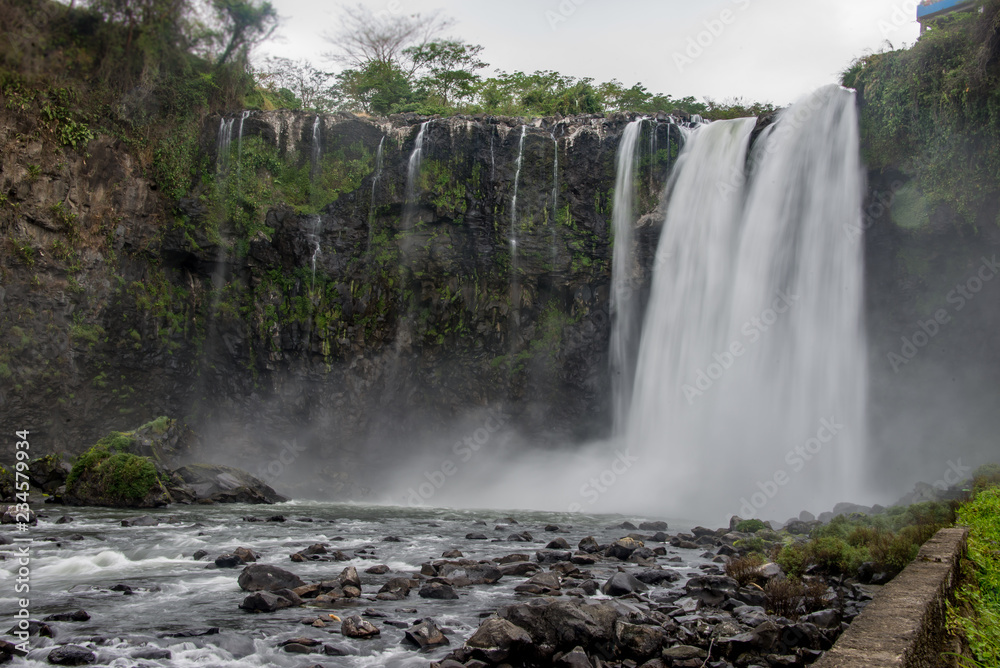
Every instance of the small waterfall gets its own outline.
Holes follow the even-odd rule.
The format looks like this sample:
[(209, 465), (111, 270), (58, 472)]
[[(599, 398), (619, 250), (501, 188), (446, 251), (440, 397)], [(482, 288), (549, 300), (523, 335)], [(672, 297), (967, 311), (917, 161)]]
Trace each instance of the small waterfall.
[(611, 312), (613, 322), (610, 345), (610, 357), (614, 420), (617, 429), (624, 424), (631, 399), (631, 390), (634, 377), (635, 357), (638, 347), (641, 305), (637, 291), (638, 265), (635, 257), (634, 224), (635, 174), (638, 160), (637, 149), (644, 119), (638, 119), (628, 124), (619, 145), (617, 157), (617, 172), (614, 196), (612, 225), (614, 237), (612, 271)]
[(416, 211), (419, 175), (425, 150), (426, 136), (427, 129), (432, 121), (427, 121), (421, 124), (408, 164), (407, 181), (405, 197), (404, 224), (404, 229), (409, 229), (412, 225)]
[(310, 231), (308, 234), (308, 238), (313, 248), (310, 261), (311, 267), (311, 292), (315, 292), (315, 280), (317, 260), (321, 255), (321, 248), (320, 244), (322, 220), (320, 215), (314, 214), (309, 216), (310, 226)]
[(318, 114), (314, 121), (312, 132), (311, 163), (313, 172), (315, 172), (319, 167), (321, 156), (321, 118)]
[(658, 129), (659, 123), (655, 118), (650, 121), (650, 162), (649, 187), (651, 192), (655, 191), (655, 177), (657, 164), (658, 142)]
[(553, 177), (552, 200), (552, 223), (554, 226), (558, 207), (558, 189), (559, 167), (559, 147), (558, 142), (554, 134), (551, 134), (554, 146), (554, 160)]
[(242, 143), (244, 122), (251, 112), (245, 109), (241, 114), (238, 132), (238, 147), (237, 151), (238, 161), (238, 179), (241, 173), (242, 151)]
[(843, 231), (860, 220), (863, 183), (854, 92), (830, 85), (781, 112), (773, 131), (761, 136), (753, 153), (753, 173), (747, 176), (747, 149), (755, 119), (714, 122), (692, 130), (670, 182), (671, 197), (657, 254), (653, 288), (642, 333), (632, 405), (623, 435), (662, 494), (658, 499), (645, 499), (668, 513), (694, 508), (723, 517), (733, 514), (783, 519), (805, 508), (829, 508), (839, 501), (860, 499), (865, 458), (866, 350), (862, 325), (863, 254), (860, 241)]
[(375, 172), (372, 183), (369, 211), (369, 231), (366, 252), (370, 253), (373, 239), (375, 222), (375, 201), (376, 187), (381, 177), (383, 168), (383, 152), (385, 140), (385, 136), (382, 136), (377, 150)]
[(557, 223), (558, 209), (559, 177), (559, 148), (558, 141), (553, 132), (552, 137), (554, 145), (554, 159), (553, 178), (552, 201), (552, 215), (550, 223), (551, 250), (550, 255), (550, 260), (551, 270), (554, 270), (558, 259), (557, 236), (558, 227)]
[(518, 327), (519, 329), (520, 295), (518, 256), (518, 227), (517, 206), (520, 178), (523, 164), (524, 150), (527, 126), (523, 124), (520, 138), (513, 193), (511, 203), (510, 233), (509, 238), (511, 262), (510, 289), (510, 341), (511, 351), (515, 349)]
[(494, 147), (495, 141), (495, 129), (493, 134), (490, 138), (490, 145), (491, 167), (491, 181), (495, 181), (496, 177), (496, 167)]
[(217, 141), (217, 149), (216, 158), (217, 172), (223, 174), (228, 171), (230, 159), (232, 132), (235, 119), (221, 118)]

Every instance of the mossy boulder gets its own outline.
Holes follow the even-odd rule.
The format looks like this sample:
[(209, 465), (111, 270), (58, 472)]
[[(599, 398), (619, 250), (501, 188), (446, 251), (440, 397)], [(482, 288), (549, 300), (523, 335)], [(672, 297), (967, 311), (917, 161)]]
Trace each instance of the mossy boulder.
[(150, 459), (129, 452), (135, 442), (130, 433), (112, 432), (76, 460), (67, 478), (64, 500), (68, 505), (86, 505), (116, 507), (145, 508), (164, 506), (172, 500), (162, 482), (154, 464)]

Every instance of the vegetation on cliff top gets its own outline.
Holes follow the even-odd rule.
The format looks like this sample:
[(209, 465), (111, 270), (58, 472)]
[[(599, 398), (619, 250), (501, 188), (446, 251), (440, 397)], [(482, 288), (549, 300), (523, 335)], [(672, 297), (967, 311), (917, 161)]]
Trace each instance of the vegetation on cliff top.
[(861, 118), (862, 144), (868, 166), (878, 169), (895, 168), (915, 178), (905, 195), (917, 202), (902, 201), (910, 209), (925, 210), (924, 218), (955, 213), (961, 222), (979, 226), (1000, 224), (995, 200), (1000, 180), (1000, 0), (988, 0), (982, 13), (959, 13), (941, 20), (911, 48), (875, 54), (859, 59), (843, 75), (843, 84), (857, 89), (863, 111)]

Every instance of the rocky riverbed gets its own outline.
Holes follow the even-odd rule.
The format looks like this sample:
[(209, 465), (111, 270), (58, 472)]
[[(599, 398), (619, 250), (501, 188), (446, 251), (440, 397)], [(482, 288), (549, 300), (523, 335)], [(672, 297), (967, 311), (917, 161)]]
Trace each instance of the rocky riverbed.
[[(796, 666), (816, 661), (871, 598), (871, 588), (812, 576), (806, 591), (781, 599), (780, 588), (765, 585), (784, 576), (774, 563), (761, 568), (755, 583), (744, 587), (724, 574), (725, 564), (751, 536), (725, 528), (717, 530), (646, 518), (526, 512), (464, 511), (285, 503), (273, 505), (192, 505), (153, 510), (39, 507), (39, 521), (27, 533), (0, 533), (0, 610), (15, 625), (17, 561), (13, 537), (31, 536), (30, 653), (11, 659), (21, 665), (196, 666), (496, 666)], [(3, 638), (16, 644), (15, 627)]]

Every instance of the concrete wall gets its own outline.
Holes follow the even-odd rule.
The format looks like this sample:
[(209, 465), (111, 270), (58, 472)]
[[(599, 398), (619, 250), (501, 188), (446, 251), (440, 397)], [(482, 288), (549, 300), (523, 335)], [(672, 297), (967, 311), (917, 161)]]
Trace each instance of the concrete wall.
[(940, 657), (942, 652), (955, 651), (954, 643), (949, 640), (945, 627), (946, 603), (958, 584), (961, 559), (965, 555), (968, 530), (962, 527), (941, 530), (921, 548), (916, 560), (880, 591), (869, 605), (837, 642), (814, 666), (818, 668), (936, 668), (954, 663)]

